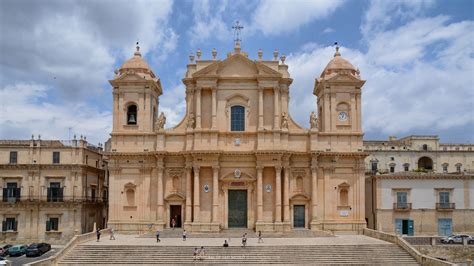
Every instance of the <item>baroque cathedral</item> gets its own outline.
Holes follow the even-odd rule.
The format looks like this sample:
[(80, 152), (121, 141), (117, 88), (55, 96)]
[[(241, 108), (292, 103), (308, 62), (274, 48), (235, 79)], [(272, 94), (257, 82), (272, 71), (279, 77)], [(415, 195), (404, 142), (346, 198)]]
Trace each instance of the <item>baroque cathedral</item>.
[(365, 227), (364, 160), (367, 154), (363, 152), (361, 120), (361, 89), (365, 82), (351, 63), (341, 57), (338, 46), (333, 58), (315, 81), (313, 91), (317, 113), (308, 113), (311, 128), (304, 128), (296, 123), (289, 112), (289, 92), (292, 82), (283, 54), (279, 59), (277, 50), (273, 54), (273, 60), (264, 60), (262, 51), (258, 50), (258, 58), (252, 61), (237, 40), (233, 51), (223, 60), (217, 59), (217, 52), (212, 50), (212, 60), (201, 59), (201, 50), (195, 56), (191, 55), (183, 81), (185, 86), (186, 110), (184, 117), (175, 127), (165, 129), (166, 118), (163, 113), (159, 114), (159, 98), (163, 91), (159, 78), (142, 57), (138, 45), (135, 54), (118, 69), (110, 83), (113, 87), (113, 127), (107, 155), (109, 162), (109, 226), (124, 232), (169, 228), (174, 224), (191, 232), (217, 232), (224, 229), (239, 228), (271, 232), (285, 232), (295, 229), (359, 231)]

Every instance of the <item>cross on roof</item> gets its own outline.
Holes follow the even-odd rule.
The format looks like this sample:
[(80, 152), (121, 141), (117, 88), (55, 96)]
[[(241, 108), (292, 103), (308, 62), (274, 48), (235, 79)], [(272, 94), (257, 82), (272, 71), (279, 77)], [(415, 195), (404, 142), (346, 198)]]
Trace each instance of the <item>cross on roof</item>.
[(241, 29), (245, 28), (243, 26), (239, 24), (239, 21), (235, 21), (237, 22), (232, 27), (233, 30), (234, 28), (234, 42), (236, 43), (240, 43), (241, 41)]

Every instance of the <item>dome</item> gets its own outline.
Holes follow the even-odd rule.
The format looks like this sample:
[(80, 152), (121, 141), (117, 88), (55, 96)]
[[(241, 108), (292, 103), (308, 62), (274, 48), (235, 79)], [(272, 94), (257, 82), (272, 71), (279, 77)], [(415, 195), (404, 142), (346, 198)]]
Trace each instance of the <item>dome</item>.
[(155, 76), (151, 68), (145, 61), (142, 57), (142, 56), (139, 50), (140, 46), (137, 46), (137, 50), (134, 54), (134, 56), (126, 61), (119, 69), (119, 73), (122, 74), (126, 72), (142, 73), (147, 74), (154, 78)]
[(331, 75), (337, 73), (347, 72), (355, 76), (358, 76), (358, 71), (350, 62), (345, 59), (341, 57), (341, 55), (339, 51), (339, 47), (337, 45), (336, 49), (336, 53), (334, 54), (334, 58), (328, 63), (324, 70), (321, 74), (321, 77), (323, 77)]

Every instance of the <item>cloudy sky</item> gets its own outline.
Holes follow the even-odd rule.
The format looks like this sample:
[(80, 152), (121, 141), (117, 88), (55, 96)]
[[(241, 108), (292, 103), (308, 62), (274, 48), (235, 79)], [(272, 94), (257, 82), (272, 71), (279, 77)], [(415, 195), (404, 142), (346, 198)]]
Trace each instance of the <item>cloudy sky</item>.
[(333, 42), (340, 42), (342, 55), (360, 69), (362, 77), (367, 80), (363, 90), (363, 123), (366, 139), (386, 139), (388, 135), (404, 136), (411, 134), (439, 134), (442, 142), (461, 143), (474, 143), (474, 0), (435, 1), (399, 0), (390, 1), (336, 0), (302, 1), (262, 0), (194, 1), (56, 0), (2, 0), (0, 4), (0, 139), (30, 138), (31, 134), (41, 134), (43, 139), (68, 139), (70, 134), (85, 135), (94, 143), (106, 141), (111, 130), (112, 92), (108, 82), (113, 76), (113, 71), (133, 54), (136, 40), (140, 41), (142, 53), (161, 80), (164, 92), (160, 99), (160, 110), (166, 113), (169, 128), (180, 121), (185, 111), (183, 77), (189, 54), (200, 48), (203, 52), (203, 58), (211, 58), (211, 48), (216, 48), (221, 59), (233, 48), (232, 24), (238, 19), (244, 26), (242, 33), (242, 48), (255, 60), (259, 48), (264, 50), (264, 58), (271, 59), (274, 48), (287, 55), (287, 63), (294, 82), (290, 88), (291, 116), (303, 126), (308, 127), (308, 118), (311, 111), (316, 110), (315, 98), (312, 94), (314, 80), (334, 54)]

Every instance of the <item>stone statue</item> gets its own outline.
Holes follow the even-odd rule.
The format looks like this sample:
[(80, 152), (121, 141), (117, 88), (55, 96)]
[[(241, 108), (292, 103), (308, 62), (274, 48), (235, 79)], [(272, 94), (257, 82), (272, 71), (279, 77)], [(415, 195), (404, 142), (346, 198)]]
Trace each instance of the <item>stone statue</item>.
[(288, 129), (288, 116), (286, 112), (283, 112), (282, 115), (281, 127), (284, 129)]
[(195, 124), (194, 114), (191, 113), (191, 115), (190, 113), (187, 121), (186, 128), (192, 128), (190, 129), (194, 128)]
[(163, 112), (162, 111), (157, 121), (157, 128), (159, 129), (163, 129), (166, 122), (166, 118)]
[(312, 129), (314, 128), (318, 128), (318, 119), (316, 114), (314, 113), (316, 112), (311, 112), (310, 119), (310, 125)]

